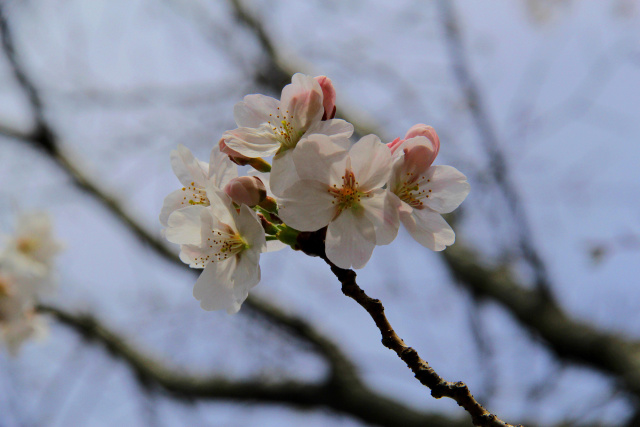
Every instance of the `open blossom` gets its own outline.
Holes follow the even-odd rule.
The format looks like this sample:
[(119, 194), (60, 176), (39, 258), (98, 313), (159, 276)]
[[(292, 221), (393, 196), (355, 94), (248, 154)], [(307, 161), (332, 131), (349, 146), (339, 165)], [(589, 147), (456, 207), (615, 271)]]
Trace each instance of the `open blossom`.
[[(354, 126), (340, 119), (322, 120), (325, 113), (323, 88), (317, 79), (298, 73), (292, 77), (292, 82), (283, 89), (280, 100), (258, 94), (248, 95), (234, 107), (234, 118), (239, 128), (224, 133), (223, 138), (225, 146), (246, 157), (266, 157), (274, 155), (270, 178), (271, 189), (277, 195), (298, 179), (291, 155), (292, 151), (304, 136), (317, 133), (340, 138), (350, 137)], [(328, 84), (324, 80), (325, 90), (330, 91)]]
[(6, 248), (6, 252), (26, 258), (30, 261), (35, 262), (47, 267), (51, 267), (55, 256), (61, 250), (62, 246), (54, 239), (52, 225), (49, 216), (43, 212), (34, 212), (21, 215), (18, 220), (15, 232), (8, 242)]
[(315, 134), (301, 141), (292, 156), (300, 179), (283, 193), (279, 215), (289, 226), (302, 231), (314, 231), (328, 225), (326, 240), (326, 255), (333, 263), (342, 268), (362, 268), (368, 262), (376, 245), (388, 244), (396, 237), (398, 229), (398, 200), (383, 188), (391, 171), (391, 152), (374, 134), (366, 136), (349, 148), (349, 140), (331, 140), (328, 136)]
[(48, 292), (54, 288), (56, 276), (53, 267), (54, 258), (62, 249), (62, 245), (55, 239), (50, 218), (45, 212), (33, 212), (20, 215), (18, 219), (15, 232), (8, 238), (0, 260), (0, 266), (5, 272), (10, 271), (12, 276), (19, 276), (21, 285), (18, 290), (21, 294), (33, 296), (37, 293)]
[(205, 188), (210, 180), (217, 188), (223, 188), (234, 178), (238, 177), (237, 167), (226, 154), (221, 153), (219, 147), (214, 147), (211, 153), (209, 164), (197, 159), (188, 148), (181, 144), (176, 149), (172, 151), (170, 156), (172, 169), (182, 184), (182, 188), (171, 193), (165, 198), (160, 215), (160, 221), (163, 226), (167, 227), (167, 221), (171, 213), (178, 209), (193, 205), (201, 205), (208, 206), (210, 202), (207, 197)]
[(42, 295), (51, 291), (55, 283), (54, 258), (63, 247), (54, 237), (52, 224), (49, 217), (44, 211), (20, 215), (15, 232), (5, 240), (5, 245), (0, 254), (0, 340), (4, 342), (12, 354), (16, 354), (23, 341), (44, 330), (44, 322), (35, 312), (35, 306)]
[(431, 166), (439, 150), (439, 140), (432, 127), (420, 136), (411, 137), (395, 145), (393, 154), (394, 162), (388, 188), (401, 202), (400, 219), (414, 239), (427, 248), (439, 251), (455, 242), (455, 233), (441, 215), (455, 210), (469, 193), (470, 187), (464, 175), (451, 166)]
[(201, 205), (193, 205), (173, 212), (169, 217), (165, 236), (171, 242), (181, 245), (180, 259), (192, 267), (204, 269), (194, 287), (194, 295), (201, 303), (201, 307), (206, 310), (226, 309), (228, 313), (236, 313), (247, 297), (250, 289), (257, 285), (260, 279), (259, 255), (266, 250), (265, 232), (255, 212), (245, 205), (240, 206), (239, 213), (233, 206), (231, 199), (222, 191), (209, 183), (206, 189), (207, 198), (212, 202), (209, 206)]

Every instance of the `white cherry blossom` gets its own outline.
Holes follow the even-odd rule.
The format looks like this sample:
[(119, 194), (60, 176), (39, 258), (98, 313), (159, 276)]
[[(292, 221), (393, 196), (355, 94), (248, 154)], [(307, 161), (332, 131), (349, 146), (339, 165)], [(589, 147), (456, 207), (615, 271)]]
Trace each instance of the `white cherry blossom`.
[(54, 237), (50, 217), (43, 211), (19, 215), (15, 232), (5, 238), (4, 247), (0, 254), (0, 340), (4, 341), (10, 352), (15, 355), (24, 341), (34, 335), (44, 331), (44, 321), (35, 313), (35, 307), (40, 298), (54, 288), (55, 283), (54, 258), (63, 247)]
[(212, 202), (209, 206), (201, 205), (193, 205), (173, 212), (169, 217), (165, 236), (171, 242), (181, 245), (180, 259), (192, 267), (204, 269), (196, 283), (193, 291), (195, 298), (201, 302), (201, 307), (206, 310), (226, 309), (229, 314), (237, 312), (248, 295), (249, 290), (258, 284), (260, 278), (259, 255), (266, 250), (265, 233), (255, 212), (245, 205), (240, 206), (239, 213), (233, 206), (231, 199), (222, 191), (209, 183), (206, 189), (207, 198)]
[(401, 201), (400, 220), (414, 239), (424, 246), (435, 251), (439, 251), (455, 242), (455, 233), (441, 215), (452, 211), (458, 207), (469, 193), (470, 187), (464, 175), (451, 166), (431, 166), (439, 148), (439, 140), (435, 137), (418, 136), (396, 143), (393, 154), (394, 162), (388, 188)]
[(62, 245), (54, 237), (52, 224), (49, 215), (44, 212), (23, 213), (18, 218), (15, 232), (6, 239), (5, 246), (0, 261), (0, 268), (14, 276), (21, 277), (19, 291), (23, 296), (28, 294), (32, 297), (39, 293), (49, 292), (54, 289), (57, 278), (53, 266), (54, 257), (62, 250)]
[[(33, 284), (21, 282), (19, 277), (7, 273), (6, 269), (0, 268), (0, 341), (3, 341), (11, 354), (16, 355), (23, 342), (31, 337), (38, 332), (44, 331), (44, 324), (41, 318), (36, 315), (34, 307), (35, 301), (30, 292), (24, 292), (26, 287), (33, 288)], [(2, 263), (6, 266), (6, 262)], [(27, 281), (31, 280), (27, 277)]]
[(184, 187), (171, 193), (165, 198), (160, 215), (160, 221), (163, 226), (167, 227), (167, 221), (171, 213), (178, 209), (194, 205), (208, 206), (210, 203), (207, 197), (205, 188), (210, 180), (217, 188), (223, 188), (234, 178), (238, 177), (237, 167), (225, 154), (221, 153), (219, 147), (215, 146), (211, 152), (209, 164), (196, 158), (188, 148), (181, 144), (176, 149), (172, 151), (170, 156), (172, 169)]
[(397, 236), (398, 224), (398, 199), (382, 188), (387, 181), (391, 170), (391, 152), (375, 135), (367, 135), (350, 148), (348, 140), (332, 139), (324, 135), (316, 134), (302, 140), (292, 155), (300, 179), (285, 191), (280, 201), (279, 215), (289, 226), (302, 231), (314, 231), (328, 225), (326, 240), (326, 255), (333, 263), (342, 268), (363, 268), (369, 260), (375, 246), (388, 244)]
[(274, 155), (270, 178), (271, 189), (277, 196), (298, 179), (291, 154), (298, 143), (304, 136), (317, 133), (339, 138), (350, 137), (353, 132), (353, 125), (341, 119), (322, 120), (325, 113), (323, 102), (323, 90), (319, 82), (312, 77), (298, 73), (292, 77), (292, 83), (283, 88), (280, 100), (258, 94), (248, 95), (234, 107), (234, 118), (239, 128), (224, 133), (223, 140), (227, 147), (246, 157), (266, 157)]

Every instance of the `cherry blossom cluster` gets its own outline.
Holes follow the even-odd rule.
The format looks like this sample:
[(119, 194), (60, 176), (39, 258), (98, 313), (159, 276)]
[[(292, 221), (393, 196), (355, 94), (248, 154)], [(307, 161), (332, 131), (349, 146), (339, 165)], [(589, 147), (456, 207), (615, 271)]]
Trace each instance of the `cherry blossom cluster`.
[(61, 250), (61, 246), (53, 237), (51, 222), (47, 214), (40, 212), (20, 215), (14, 234), (4, 237), (3, 247), (0, 251), (0, 339), (4, 341), (10, 352), (15, 354), (25, 340), (44, 331), (44, 323), (36, 313), (36, 306), (41, 296), (54, 290), (56, 278), (53, 262), (55, 255)]
[[(413, 126), (404, 136), (385, 145), (376, 135), (367, 135), (355, 142), (350, 139), (354, 131), (353, 124), (336, 118), (336, 92), (329, 78), (294, 74), (291, 83), (282, 90), (280, 100), (260, 94), (248, 95), (234, 107), (234, 117), (238, 128), (225, 132), (211, 153), (209, 163), (196, 159), (188, 149), (181, 145), (171, 153), (171, 165), (183, 187), (166, 196), (160, 217), (166, 239), (180, 246), (180, 259), (192, 267), (204, 269), (194, 287), (194, 295), (206, 310), (226, 309), (230, 313), (237, 312), (248, 293), (260, 280), (259, 258), (261, 253), (289, 245), (296, 249), (298, 232), (314, 232), (326, 228), (325, 249), (327, 258), (338, 267), (359, 269), (366, 265), (376, 245), (387, 245), (395, 239), (401, 222), (415, 240), (427, 248), (438, 251), (454, 243), (455, 234), (441, 215), (455, 210), (469, 193), (470, 187), (464, 175), (451, 166), (433, 166), (441, 144), (433, 127), (421, 124)], [(251, 171), (245, 176), (238, 176), (238, 165), (249, 165)]]

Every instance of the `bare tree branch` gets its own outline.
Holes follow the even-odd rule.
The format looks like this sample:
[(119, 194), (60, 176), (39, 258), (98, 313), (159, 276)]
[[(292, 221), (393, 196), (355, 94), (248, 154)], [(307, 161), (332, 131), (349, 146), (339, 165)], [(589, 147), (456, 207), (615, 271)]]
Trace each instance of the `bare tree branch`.
[(490, 159), (489, 170), (504, 196), (512, 213), (513, 218), (517, 225), (519, 233), (519, 244), (524, 257), (533, 269), (536, 276), (536, 285), (545, 298), (552, 299), (552, 291), (545, 265), (533, 244), (533, 239), (526, 213), (523, 207), (517, 190), (513, 184), (505, 157), (500, 148), (499, 138), (483, 100), (479, 86), (472, 73), (467, 58), (460, 28), (453, 6), (453, 2), (449, 0), (439, 0), (438, 5), (444, 22), (446, 46), (452, 59), (452, 65), (453, 73), (463, 94), (481, 140)]
[(522, 324), (541, 337), (561, 359), (577, 362), (613, 376), (619, 381), (621, 386), (636, 396), (640, 398), (640, 341), (628, 339), (606, 332), (601, 331), (586, 323), (571, 318), (555, 303), (542, 296), (539, 291), (525, 289), (517, 283), (507, 269), (484, 267), (474, 261), (477, 257), (473, 252), (457, 244), (443, 252), (444, 258), (454, 276), (477, 295), (490, 298), (503, 306)]
[(443, 416), (419, 412), (371, 391), (360, 382), (354, 382), (352, 378), (339, 378), (331, 375), (321, 384), (312, 384), (293, 381), (270, 383), (263, 379), (235, 381), (217, 375), (206, 376), (183, 373), (176, 369), (168, 367), (137, 349), (118, 334), (106, 328), (100, 321), (89, 315), (73, 315), (55, 307), (41, 305), (39, 311), (53, 316), (62, 324), (73, 329), (87, 340), (100, 344), (115, 358), (125, 361), (132, 370), (137, 380), (146, 387), (160, 389), (176, 399), (189, 401), (196, 399), (208, 400), (245, 401), (272, 404), (283, 404), (302, 409), (326, 408), (358, 419), (371, 424), (393, 427), (400, 425), (405, 426), (461, 427), (469, 425), (466, 420), (448, 418)]

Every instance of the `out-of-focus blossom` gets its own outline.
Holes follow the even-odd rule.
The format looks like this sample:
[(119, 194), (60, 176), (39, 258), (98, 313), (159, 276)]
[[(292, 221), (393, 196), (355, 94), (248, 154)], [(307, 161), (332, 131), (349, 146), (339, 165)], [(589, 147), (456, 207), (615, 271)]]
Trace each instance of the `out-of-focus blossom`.
[(20, 291), (20, 284), (18, 280), (14, 282), (0, 271), (0, 340), (4, 342), (9, 351), (13, 355), (17, 355), (22, 343), (33, 336), (38, 332), (44, 332), (44, 324), (41, 318), (35, 314), (33, 301), (24, 297)]
[(353, 133), (353, 126), (345, 121), (336, 119), (322, 121), (324, 113), (323, 91), (319, 82), (312, 77), (298, 73), (292, 77), (292, 83), (283, 88), (280, 100), (258, 94), (248, 95), (234, 107), (234, 118), (239, 128), (224, 133), (223, 140), (227, 147), (246, 157), (265, 157), (274, 155), (270, 178), (271, 190), (277, 195), (298, 179), (291, 155), (297, 144), (305, 135), (316, 134), (347, 138)]
[(245, 205), (240, 206), (239, 213), (233, 206), (231, 199), (223, 192), (210, 183), (206, 189), (207, 197), (212, 202), (209, 206), (195, 205), (174, 211), (169, 217), (165, 236), (171, 242), (181, 245), (180, 259), (192, 267), (205, 269), (194, 286), (194, 295), (201, 303), (201, 307), (206, 310), (226, 309), (229, 314), (237, 312), (248, 295), (249, 290), (259, 283), (260, 278), (259, 255), (266, 250), (265, 232), (255, 212)]
[(43, 212), (22, 214), (18, 219), (15, 232), (6, 239), (4, 248), (0, 253), (0, 338), (6, 345), (12, 354), (16, 354), (23, 342), (39, 332), (43, 332), (45, 328), (42, 320), (35, 312), (36, 305), (42, 296), (52, 290), (55, 284), (54, 258), (63, 247), (54, 237), (52, 225), (49, 216)]
[(431, 166), (439, 150), (439, 140), (436, 134), (426, 127), (412, 134), (419, 135), (404, 140), (393, 147), (393, 168), (387, 188), (401, 201), (400, 211), (400, 220), (414, 239), (424, 246), (435, 251), (439, 251), (455, 242), (455, 233), (441, 215), (455, 210), (469, 193), (470, 187), (464, 175), (451, 166)]
[(279, 213), (287, 225), (302, 231), (314, 231), (328, 225), (325, 248), (327, 256), (333, 263), (342, 268), (363, 268), (369, 260), (375, 246), (388, 244), (396, 237), (398, 229), (398, 200), (383, 188), (391, 171), (391, 152), (375, 135), (365, 136), (348, 150), (349, 141), (337, 144), (325, 135), (312, 135), (302, 141), (292, 155), (300, 179), (283, 193)]

